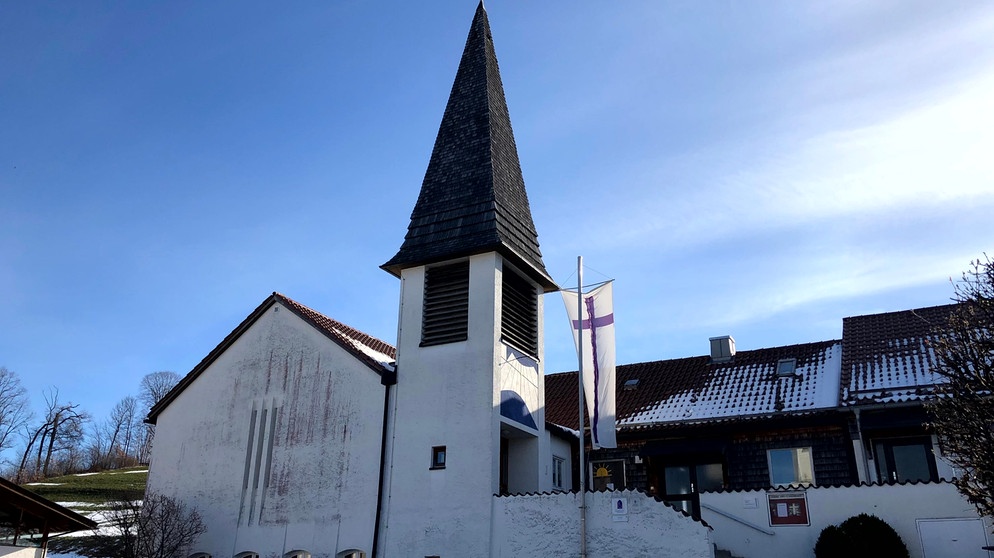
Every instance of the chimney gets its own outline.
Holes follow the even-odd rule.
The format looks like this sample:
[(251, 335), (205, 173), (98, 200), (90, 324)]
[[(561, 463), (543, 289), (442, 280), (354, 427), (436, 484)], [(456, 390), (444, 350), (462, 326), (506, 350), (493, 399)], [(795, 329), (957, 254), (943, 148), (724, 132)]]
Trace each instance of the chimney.
[(711, 363), (722, 363), (731, 361), (735, 354), (735, 340), (729, 335), (714, 337), (709, 338), (711, 353)]

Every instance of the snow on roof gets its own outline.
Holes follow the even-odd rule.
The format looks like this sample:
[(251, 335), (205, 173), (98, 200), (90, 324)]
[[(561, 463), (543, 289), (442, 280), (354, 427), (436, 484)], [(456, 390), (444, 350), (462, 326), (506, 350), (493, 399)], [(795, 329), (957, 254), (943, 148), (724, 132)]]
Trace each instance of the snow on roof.
[(841, 403), (845, 405), (918, 401), (928, 397), (937, 385), (945, 380), (935, 372), (936, 358), (929, 342), (934, 338), (935, 330), (945, 324), (956, 304), (910, 310), (844, 318), (843, 323), (843, 349), (845, 354), (840, 392)]
[(279, 293), (272, 293), (275, 298), (307, 319), (338, 341), (345, 348), (351, 352), (358, 358), (373, 366), (392, 373), (395, 369), (396, 349), (387, 343), (331, 318)]
[[(807, 412), (835, 408), (838, 404), (838, 387), (841, 374), (842, 341), (828, 341), (738, 352), (730, 362), (714, 363), (706, 356), (625, 365), (617, 367), (617, 415), (619, 428), (671, 423)], [(546, 420), (561, 425), (576, 425), (576, 372), (546, 376)], [(778, 362), (785, 359), (797, 359), (793, 374), (777, 375)], [(622, 389), (625, 383), (634, 379), (640, 380), (634, 389)]]

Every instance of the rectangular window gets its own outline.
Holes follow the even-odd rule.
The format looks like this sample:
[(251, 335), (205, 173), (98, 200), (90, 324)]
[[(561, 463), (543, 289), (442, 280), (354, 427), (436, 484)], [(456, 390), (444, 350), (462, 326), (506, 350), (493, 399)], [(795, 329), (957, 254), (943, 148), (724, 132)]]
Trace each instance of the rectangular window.
[(564, 488), (563, 482), (565, 466), (565, 459), (557, 456), (553, 456), (552, 477), (552, 483), (554, 488), (560, 490)]
[(938, 476), (930, 439), (926, 437), (908, 437), (877, 440), (874, 444), (875, 459), (880, 482), (934, 481), (938, 481)]
[(422, 334), (421, 346), (426, 346), (465, 341), (468, 337), (469, 261), (427, 268), (425, 273)]
[(538, 356), (538, 297), (535, 286), (527, 280), (505, 267), (502, 274), (502, 301), (501, 334), (504, 341), (534, 356)]
[(779, 359), (777, 366), (777, 375), (781, 377), (790, 376), (794, 376), (796, 369), (796, 358), (788, 358), (786, 359)]
[(437, 446), (432, 448), (431, 461), (430, 469), (444, 469), (446, 465), (446, 446)]
[(814, 484), (814, 478), (812, 454), (811, 448), (801, 448), (777, 449), (768, 451), (768, 459), (771, 484), (775, 486), (800, 485), (809, 485)]

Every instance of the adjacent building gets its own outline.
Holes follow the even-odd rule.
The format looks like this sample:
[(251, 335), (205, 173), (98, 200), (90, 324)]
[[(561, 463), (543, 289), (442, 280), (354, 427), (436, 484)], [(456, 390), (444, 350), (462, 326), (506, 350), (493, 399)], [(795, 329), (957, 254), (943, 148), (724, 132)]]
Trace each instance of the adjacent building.
[[(595, 489), (604, 486), (644, 490), (699, 518), (701, 492), (799, 486), (835, 486), (855, 484), (950, 480), (955, 473), (942, 458), (938, 440), (926, 430), (927, 417), (923, 405), (941, 379), (934, 371), (934, 357), (928, 341), (945, 322), (955, 306), (949, 305), (843, 319), (843, 339), (737, 352), (732, 336), (712, 337), (710, 355), (618, 366), (617, 373), (617, 407), (619, 449), (593, 451), (590, 458)], [(576, 372), (547, 375), (547, 421), (563, 425), (577, 425)]]

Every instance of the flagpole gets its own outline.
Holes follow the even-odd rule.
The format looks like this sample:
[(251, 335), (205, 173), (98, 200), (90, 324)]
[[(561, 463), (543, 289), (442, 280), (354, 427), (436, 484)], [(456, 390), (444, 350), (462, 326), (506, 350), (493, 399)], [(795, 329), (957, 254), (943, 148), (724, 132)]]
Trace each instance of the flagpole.
[(585, 496), (586, 472), (584, 455), (585, 451), (583, 367), (583, 310), (582, 275), (583, 271), (582, 256), (578, 256), (577, 263), (577, 309), (578, 331), (577, 338), (579, 402), (578, 406), (579, 444), (580, 526), (580, 558), (586, 558), (586, 511)]

